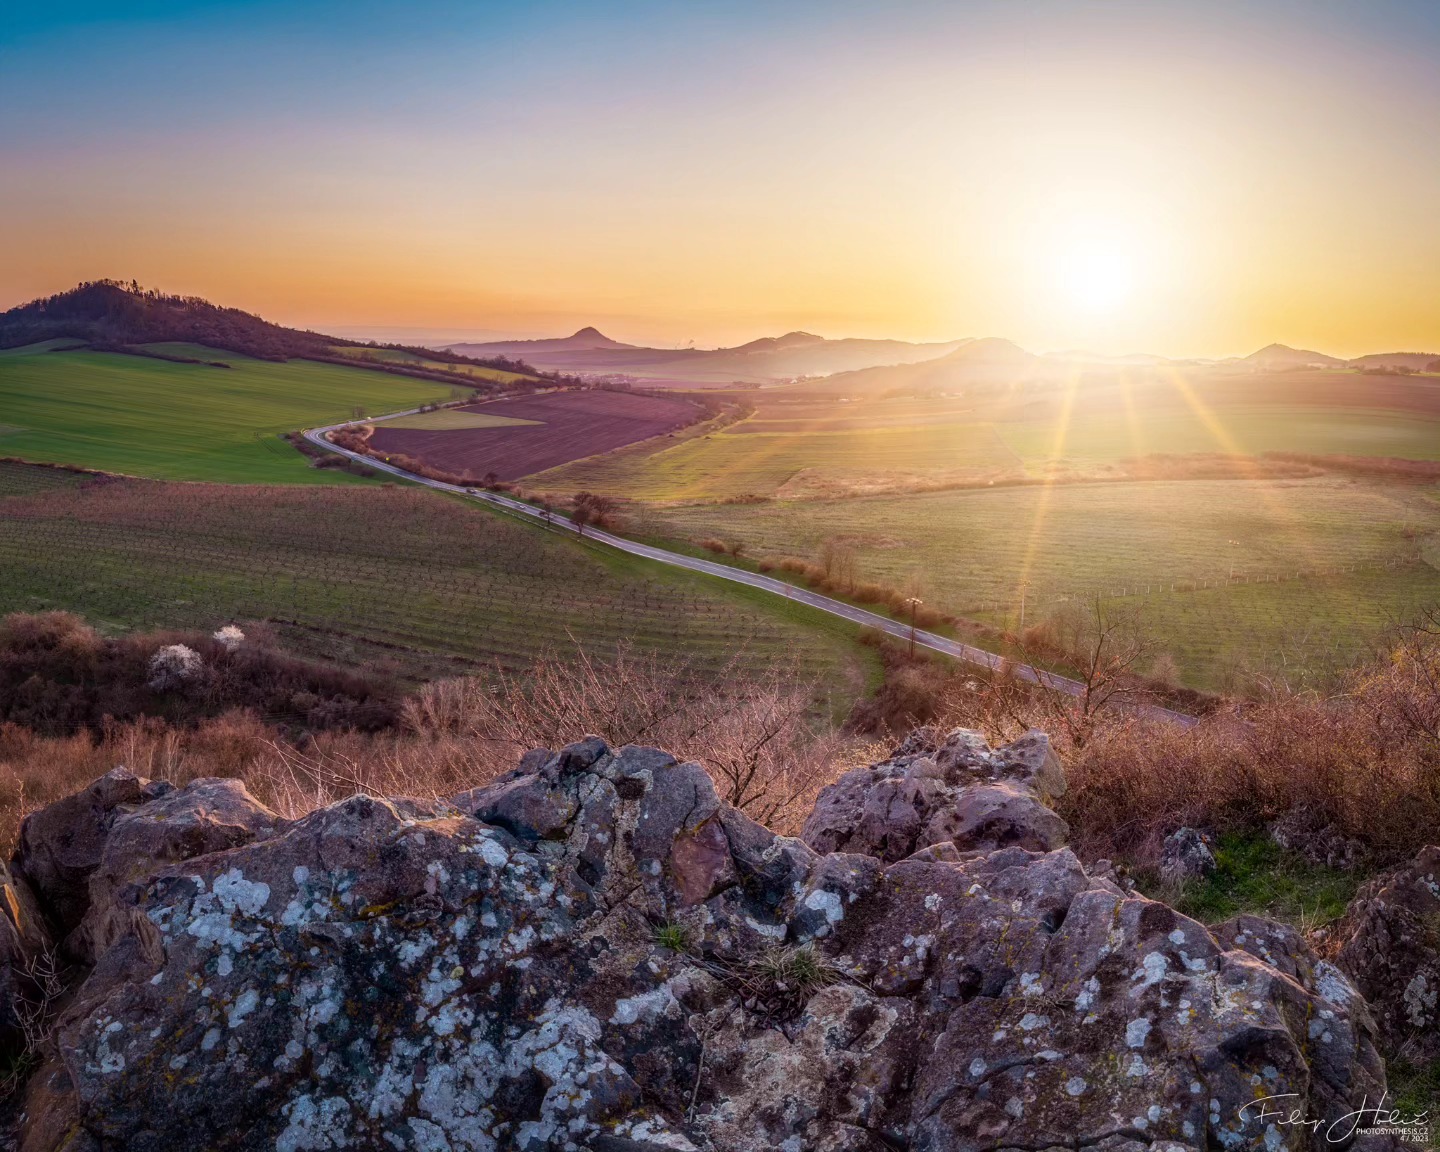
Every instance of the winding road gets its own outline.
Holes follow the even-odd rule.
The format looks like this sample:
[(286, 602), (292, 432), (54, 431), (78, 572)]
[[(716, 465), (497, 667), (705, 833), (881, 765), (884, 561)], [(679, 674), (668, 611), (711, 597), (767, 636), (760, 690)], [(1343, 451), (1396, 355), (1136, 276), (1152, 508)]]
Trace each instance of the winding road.
[[(314, 445), (417, 484), (489, 504), (563, 532), (567, 532), (649, 560), (757, 588), (907, 641), (913, 636), (916, 645), (991, 671), (998, 671), (1005, 662), (1001, 655), (920, 629), (766, 575), (636, 542), (590, 526), (583, 529), (558, 512), (548, 512), (498, 493), (459, 486), (419, 476), (377, 458), (346, 449), (326, 439), (327, 433), (351, 426), (417, 413), (419, 408), (304, 430), (303, 436)], [(1078, 681), (1026, 665), (1011, 665), (1011, 672), (1021, 679), (1077, 698), (1084, 696), (1085, 686)], [(1190, 728), (1198, 722), (1195, 717), (1156, 705), (1141, 705), (1144, 714)]]

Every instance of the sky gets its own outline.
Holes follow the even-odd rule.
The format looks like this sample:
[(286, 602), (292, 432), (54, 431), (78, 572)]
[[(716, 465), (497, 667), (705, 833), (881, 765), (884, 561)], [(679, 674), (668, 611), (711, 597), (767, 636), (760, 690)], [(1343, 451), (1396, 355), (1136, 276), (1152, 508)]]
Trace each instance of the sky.
[(1002, 335), (1032, 349), (1224, 357), (1277, 341), (1337, 354), (1440, 349), (1440, 5), (1427, 2), (962, 2), (795, 0), (638, 3), (252, 0), (112, 2), (6, 0), (0, 7), (0, 308), (104, 276), (209, 298), (288, 324), (334, 329), (556, 336), (588, 323), (630, 342), (719, 346), (800, 328), (823, 335), (936, 340)]

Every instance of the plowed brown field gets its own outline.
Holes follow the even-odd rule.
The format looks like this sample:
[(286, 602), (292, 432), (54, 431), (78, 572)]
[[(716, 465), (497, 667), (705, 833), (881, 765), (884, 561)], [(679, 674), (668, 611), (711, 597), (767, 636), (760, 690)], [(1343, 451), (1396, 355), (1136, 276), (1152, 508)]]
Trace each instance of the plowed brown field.
[(698, 405), (686, 400), (604, 391), (552, 393), (476, 405), (460, 410), (533, 421), (537, 424), (488, 428), (430, 430), (377, 427), (371, 442), (378, 455), (405, 454), (446, 472), (482, 475), (493, 472), (503, 480), (513, 480), (562, 464), (664, 434), (691, 423), (704, 414)]

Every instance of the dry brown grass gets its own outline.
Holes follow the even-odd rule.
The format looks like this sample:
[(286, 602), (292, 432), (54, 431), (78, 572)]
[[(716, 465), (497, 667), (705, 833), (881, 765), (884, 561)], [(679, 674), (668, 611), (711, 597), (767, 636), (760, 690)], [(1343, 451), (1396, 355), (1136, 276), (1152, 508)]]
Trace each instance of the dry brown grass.
[(1373, 866), (1406, 859), (1435, 838), (1440, 822), (1440, 627), (1411, 630), (1385, 659), (1359, 670), (1333, 695), (1279, 691), (1217, 711), (1191, 729), (1137, 715), (1134, 696), (1111, 698), (1088, 713), (1082, 701), (1037, 689), (1003, 672), (995, 678), (882, 647), (888, 674), (879, 694), (858, 706), (850, 721), (859, 731), (898, 733), (917, 723), (978, 729), (998, 744), (1034, 727), (1048, 731), (1065, 765), (1070, 789), (1058, 806), (1071, 826), (1073, 844), (1084, 859), (1111, 858), (1142, 865), (1155, 862), (1164, 835), (1185, 824), (1220, 832), (1258, 832), (1280, 817), (1300, 812), (1314, 830), (1353, 841)]
[(444, 797), (481, 784), (513, 766), (529, 747), (557, 747), (594, 732), (615, 746), (632, 743), (660, 746), (706, 766), (723, 797), (779, 832), (796, 833), (820, 789), (848, 768), (884, 758), (891, 734), (917, 722), (977, 728), (999, 743), (1035, 726), (1049, 731), (1067, 768), (1070, 790), (1060, 805), (1081, 856), (1150, 863), (1167, 833), (1184, 824), (1219, 832), (1260, 830), (1272, 820), (1299, 810), (1320, 830), (1356, 841), (1372, 865), (1413, 856), (1440, 828), (1440, 628), (1412, 630), (1385, 660), (1358, 672), (1338, 695), (1280, 694), (1214, 714), (1192, 730), (1139, 718), (1127, 708), (1107, 708), (1079, 724), (1065, 712), (1075, 703), (1002, 674), (985, 680), (962, 669), (896, 659), (882, 693), (854, 728), (881, 736), (841, 735), (816, 715), (814, 691), (783, 667), (756, 678), (735, 668), (717, 678), (695, 676), (686, 663), (622, 650), (606, 661), (581, 655), (541, 660), (521, 676), (501, 673), (431, 684), (406, 700), (402, 730), (370, 734), (332, 730), (291, 743), (250, 714), (234, 712), (187, 727), (151, 720), (109, 725), (101, 733), (43, 737), (15, 725), (0, 725), (0, 839), (10, 845), (25, 813), (74, 792), (117, 764), (178, 783), (209, 774), (242, 778), (259, 798), (290, 817), (356, 793)]
[(248, 712), (234, 712), (187, 727), (153, 719), (107, 726), (102, 732), (45, 738), (17, 725), (0, 725), (0, 847), (11, 848), (24, 815), (80, 789), (116, 765), (179, 784), (204, 776), (240, 777), (263, 802), (291, 817), (354, 794), (442, 798), (482, 784), (514, 766), (522, 752), (534, 747), (556, 748), (594, 732), (616, 747), (628, 743), (651, 744), (706, 766), (723, 797), (778, 831), (796, 833), (820, 789), (848, 767), (874, 759), (881, 750), (863, 740), (839, 735), (817, 717), (815, 687), (778, 666), (762, 677), (746, 676), (737, 663), (717, 678), (697, 676), (687, 663), (622, 649), (609, 661), (586, 656), (543, 659), (519, 676), (505, 673), (432, 683), (407, 700), (402, 731), (369, 734), (351, 731), (321, 732), (292, 743)]

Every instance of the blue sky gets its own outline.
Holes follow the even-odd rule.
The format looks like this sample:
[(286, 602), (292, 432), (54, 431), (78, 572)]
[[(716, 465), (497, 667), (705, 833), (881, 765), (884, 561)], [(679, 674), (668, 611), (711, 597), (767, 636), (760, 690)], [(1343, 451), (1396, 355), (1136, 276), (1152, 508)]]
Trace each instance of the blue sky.
[[(1091, 344), (1192, 353), (1240, 351), (1258, 335), (1367, 351), (1377, 341), (1440, 339), (1425, 273), (1440, 256), (1433, 206), (1440, 196), (1440, 5), (1415, 3), (646, 3), (217, 3), (11, 4), (0, 12), (0, 183), (0, 302), (55, 290), (82, 277), (113, 275), (218, 297), (298, 323), (417, 324), (537, 333), (595, 319), (634, 338), (732, 340), (786, 327), (937, 338), (994, 333), (1041, 345)], [(1096, 316), (1061, 298), (1078, 261), (1121, 266), (1134, 285), (1127, 308)]]

